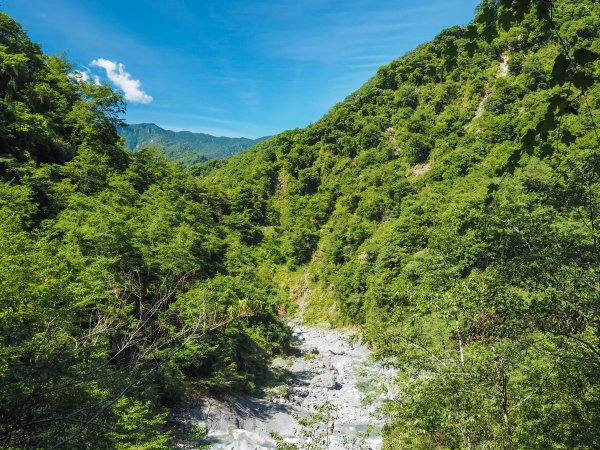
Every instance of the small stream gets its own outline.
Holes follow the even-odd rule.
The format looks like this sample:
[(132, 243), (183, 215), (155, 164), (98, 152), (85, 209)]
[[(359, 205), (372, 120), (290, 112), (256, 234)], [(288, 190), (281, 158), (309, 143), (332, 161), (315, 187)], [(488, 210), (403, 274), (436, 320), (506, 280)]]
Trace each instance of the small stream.
[(298, 442), (300, 427), (296, 419), (315, 411), (315, 407), (329, 401), (335, 410), (334, 419), (321, 429), (329, 428), (329, 448), (337, 450), (347, 449), (344, 439), (358, 439), (362, 442), (361, 449), (380, 450), (382, 442), (380, 432), (383, 421), (375, 412), (389, 389), (388, 383), (393, 374), (369, 358), (369, 351), (349, 334), (324, 326), (308, 326), (297, 323), (290, 323), (299, 353), (296, 357), (276, 359), (273, 363), (274, 370), (289, 372), (288, 382), (267, 391), (263, 397), (240, 397), (229, 403), (207, 398), (198, 400), (179, 416), (180, 420), (205, 427), (208, 431), (207, 439), (215, 450), (260, 450), (275, 449), (276, 445), (270, 435), (271, 431), (277, 432), (288, 442)]

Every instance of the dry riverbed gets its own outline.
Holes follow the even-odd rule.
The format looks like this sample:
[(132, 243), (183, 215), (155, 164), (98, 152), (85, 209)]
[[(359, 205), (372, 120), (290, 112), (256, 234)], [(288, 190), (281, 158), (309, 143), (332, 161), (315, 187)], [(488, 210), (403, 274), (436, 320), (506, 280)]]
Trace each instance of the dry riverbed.
[[(316, 407), (328, 403), (334, 411), (334, 418), (321, 428), (329, 427), (331, 449), (346, 449), (349, 445), (343, 443), (345, 439), (359, 438), (364, 444), (359, 448), (377, 450), (381, 448), (381, 439), (379, 432), (383, 421), (377, 417), (376, 410), (384, 397), (392, 373), (369, 359), (369, 351), (349, 334), (324, 326), (306, 326), (299, 323), (291, 323), (299, 352), (296, 357), (275, 360), (272, 367), (276, 370), (289, 372), (288, 382), (267, 390), (262, 397), (240, 397), (231, 402), (223, 402), (212, 399), (198, 400), (177, 414), (177, 421), (208, 429), (207, 440), (215, 450), (263, 450), (276, 448), (270, 432), (277, 431), (287, 442), (298, 442), (300, 426), (296, 419), (314, 412)], [(364, 436), (370, 428), (370, 437)], [(186, 445), (181, 447), (194, 448)]]

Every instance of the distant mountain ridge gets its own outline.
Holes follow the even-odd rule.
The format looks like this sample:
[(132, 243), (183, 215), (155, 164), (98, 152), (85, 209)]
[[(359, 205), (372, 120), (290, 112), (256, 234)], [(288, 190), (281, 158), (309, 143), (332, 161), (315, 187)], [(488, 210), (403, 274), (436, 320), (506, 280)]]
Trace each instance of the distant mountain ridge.
[(266, 137), (256, 139), (242, 138), (218, 137), (207, 134), (182, 131), (177, 132), (164, 129), (152, 123), (142, 123), (140, 124), (131, 124), (119, 129), (119, 134), (124, 138), (125, 146), (131, 150), (136, 151), (148, 146), (155, 146), (162, 147), (164, 152), (168, 159), (186, 166), (212, 159), (224, 159), (243, 151), (266, 139)]

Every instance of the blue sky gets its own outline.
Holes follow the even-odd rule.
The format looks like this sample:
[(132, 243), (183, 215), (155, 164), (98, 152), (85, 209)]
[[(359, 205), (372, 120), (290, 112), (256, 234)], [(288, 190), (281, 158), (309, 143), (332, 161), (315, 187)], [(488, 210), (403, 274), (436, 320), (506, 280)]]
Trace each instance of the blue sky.
[(374, 75), (378, 67), (399, 57), (419, 44), (428, 41), (444, 28), (469, 22), (479, 0), (388, 1), (384, 0), (218, 0), (3, 0), (0, 8), (18, 20), (27, 30), (32, 40), (42, 44), (45, 52), (51, 54), (67, 51), (67, 57), (92, 77), (123, 87), (130, 98), (126, 119), (128, 123), (153, 122), (167, 129), (203, 132), (217, 135), (257, 137), (307, 125), (317, 120), (337, 102), (342, 100)]

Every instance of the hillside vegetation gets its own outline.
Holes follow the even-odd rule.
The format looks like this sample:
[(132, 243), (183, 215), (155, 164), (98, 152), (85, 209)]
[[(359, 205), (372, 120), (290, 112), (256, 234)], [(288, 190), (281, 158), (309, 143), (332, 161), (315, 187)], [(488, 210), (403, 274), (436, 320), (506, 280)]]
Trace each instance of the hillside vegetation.
[(267, 138), (252, 139), (244, 138), (217, 137), (208, 134), (185, 131), (177, 132), (163, 129), (154, 124), (129, 124), (118, 128), (119, 135), (124, 138), (124, 146), (134, 152), (152, 145), (161, 148), (169, 161), (177, 163), (183, 166), (188, 166), (212, 159), (224, 159), (249, 148)]
[(63, 59), (44, 55), (14, 20), (0, 12), (0, 401), (0, 448), (165, 448), (173, 443), (167, 420), (168, 408), (188, 395), (233, 393), (252, 390), (267, 377), (268, 357), (287, 350), (291, 334), (278, 318), (279, 301), (274, 287), (257, 272), (253, 254), (229, 224), (242, 220), (222, 191), (201, 186), (197, 179), (172, 164), (156, 149), (143, 149), (133, 154), (122, 147), (117, 131), (124, 108), (122, 97), (105, 85), (84, 84), (69, 75), (73, 68)]
[(290, 334), (279, 317), (298, 310), (305, 320), (360, 326), (366, 341), (399, 371), (395, 390), (386, 407), (385, 449), (600, 449), (600, 141), (598, 126), (600, 103), (600, 4), (595, 0), (484, 0), (471, 24), (442, 31), (436, 38), (381, 69), (370, 81), (308, 128), (285, 132), (223, 162), (181, 170), (151, 148), (130, 155), (119, 143), (117, 131), (124, 108), (121, 97), (106, 87), (76, 81), (66, 60), (43, 55), (14, 20), (0, 13), (0, 292), (0, 441), (10, 448), (164, 448), (172, 444), (167, 418), (168, 407), (186, 396), (251, 391), (268, 379), (268, 357), (288, 350)]
[(304, 318), (361, 325), (365, 338), (400, 370), (396, 400), (388, 404), (387, 448), (600, 448), (600, 254), (598, 249), (600, 150), (597, 124), (600, 117), (599, 51), (600, 5), (597, 1), (560, 1), (552, 2), (483, 2), (472, 25), (447, 29), (434, 39), (381, 69), (364, 87), (333, 108), (323, 119), (305, 129), (285, 132), (230, 160), (226, 166), (208, 175), (206, 185), (224, 185), (257, 227), (240, 229), (247, 242), (258, 242), (270, 259), (265, 264), (282, 290), (305, 304)]

